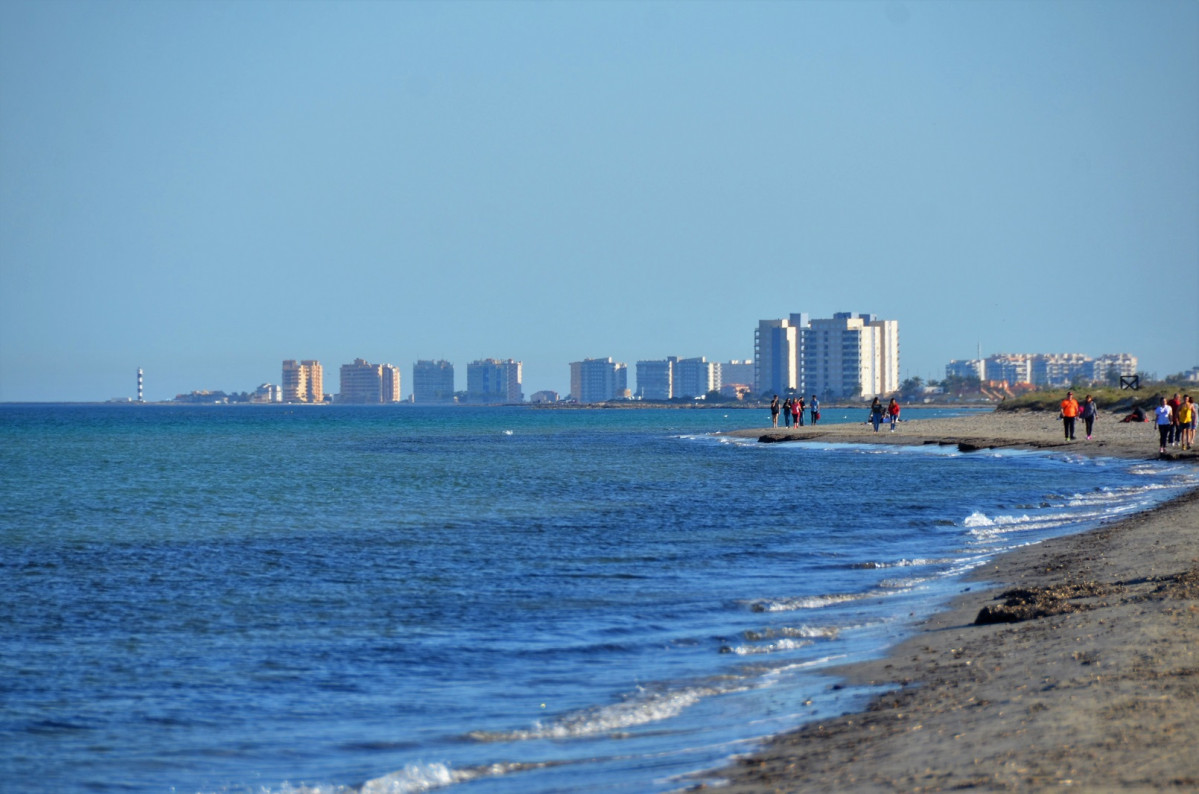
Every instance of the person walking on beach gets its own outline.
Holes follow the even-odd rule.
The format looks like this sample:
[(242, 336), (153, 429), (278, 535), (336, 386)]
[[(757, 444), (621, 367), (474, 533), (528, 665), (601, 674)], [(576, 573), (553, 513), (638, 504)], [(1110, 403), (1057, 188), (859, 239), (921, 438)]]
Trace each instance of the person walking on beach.
[(1166, 452), (1173, 422), (1173, 412), (1165, 397), (1160, 397), (1160, 403), (1155, 409), (1155, 415), (1156, 425), (1159, 432), (1160, 452), (1164, 454)]
[(794, 427), (799, 427), (802, 423), (801, 419), (802, 413), (802, 405), (799, 399), (796, 398), (792, 400), (791, 405), (792, 423)]
[(1066, 398), (1061, 403), (1061, 410), (1060, 415), (1064, 424), (1064, 434), (1066, 440), (1075, 440), (1075, 428), (1076, 418), (1079, 412), (1079, 403), (1074, 399), (1073, 392), (1069, 391)]
[(1195, 420), (1194, 405), (1189, 395), (1184, 395), (1181, 400), (1179, 407), (1176, 412), (1180, 438), (1179, 444), (1183, 450), (1192, 448)]
[(1093, 426), (1097, 413), (1097, 407), (1091, 395), (1087, 395), (1081, 407), (1081, 411), (1080, 415), (1084, 422), (1086, 435), (1086, 440), (1091, 440)]
[(1186, 437), (1187, 445), (1187, 449), (1193, 449), (1197, 426), (1199, 426), (1199, 410), (1191, 397), (1188, 394), (1184, 399), (1190, 410), (1190, 420), (1189, 427), (1184, 430)]
[(770, 407), (773, 428), (777, 428), (778, 424), (778, 419), (780, 407), (777, 395), (774, 395)]
[(796, 398), (796, 403), (798, 407), (797, 420), (798, 418), (798, 426), (804, 426), (804, 419), (805, 403), (802, 397)]
[(811, 421), (813, 426), (816, 424), (820, 417), (819, 408), (819, 402), (815, 394), (813, 394), (811, 399), (810, 408)]
[(1167, 405), (1172, 409), (1172, 420), (1168, 443), (1174, 446), (1178, 446), (1181, 434), (1179, 420), (1178, 420), (1181, 403), (1179, 394), (1175, 393), (1173, 397), (1167, 401)]
[(899, 420), (900, 410), (900, 406), (895, 398), (891, 398), (887, 410), (890, 426), (890, 431), (894, 432), (896, 425)]
[(876, 396), (873, 400), (870, 409), (870, 419), (874, 432), (877, 433), (883, 420), (884, 409), (879, 398)]

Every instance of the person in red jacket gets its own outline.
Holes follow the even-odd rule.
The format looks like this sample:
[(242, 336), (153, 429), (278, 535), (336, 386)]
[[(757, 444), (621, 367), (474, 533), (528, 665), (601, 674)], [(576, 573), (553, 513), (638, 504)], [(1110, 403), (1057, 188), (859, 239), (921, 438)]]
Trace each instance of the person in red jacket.
[(890, 425), (890, 429), (893, 433), (899, 420), (900, 410), (900, 406), (895, 398), (892, 397), (887, 408), (888, 420)]
[(1075, 425), (1076, 419), (1079, 413), (1079, 404), (1075, 399), (1072, 391), (1069, 391), (1066, 398), (1061, 403), (1061, 411), (1060, 415), (1064, 424), (1064, 432), (1066, 440), (1075, 440)]

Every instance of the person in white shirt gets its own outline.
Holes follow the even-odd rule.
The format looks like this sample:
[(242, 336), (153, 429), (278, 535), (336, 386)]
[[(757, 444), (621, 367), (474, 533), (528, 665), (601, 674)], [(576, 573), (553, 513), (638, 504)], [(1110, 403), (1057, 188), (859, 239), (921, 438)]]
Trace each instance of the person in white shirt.
[(1167, 402), (1166, 398), (1162, 396), (1159, 406), (1156, 407), (1155, 412), (1156, 423), (1160, 439), (1160, 452), (1165, 454), (1173, 425), (1173, 410)]

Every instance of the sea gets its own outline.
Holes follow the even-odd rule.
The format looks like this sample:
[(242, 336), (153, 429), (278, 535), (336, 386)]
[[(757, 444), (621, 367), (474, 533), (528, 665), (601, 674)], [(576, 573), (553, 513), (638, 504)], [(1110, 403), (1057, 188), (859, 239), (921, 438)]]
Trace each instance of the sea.
[[(0, 416), (0, 790), (16, 792), (246, 792), (254, 794), (668, 792), (719, 779), (719, 767), (787, 728), (864, 707), (874, 689), (840, 685), (831, 667), (880, 655), (970, 583), (962, 575), (1004, 550), (1087, 529), (1162, 502), (1197, 485), (1194, 467), (1058, 453), (817, 443), (764, 444), (719, 433), (768, 424), (765, 409), (538, 409), (534, 407), (65, 405), (3, 405)], [(862, 422), (866, 410), (828, 408), (822, 422)], [(935, 409), (904, 408), (905, 418), (946, 415)]]

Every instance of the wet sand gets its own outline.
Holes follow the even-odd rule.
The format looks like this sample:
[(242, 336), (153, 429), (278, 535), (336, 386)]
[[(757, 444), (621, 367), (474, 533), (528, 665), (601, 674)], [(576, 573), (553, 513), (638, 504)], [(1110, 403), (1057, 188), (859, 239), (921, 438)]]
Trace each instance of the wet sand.
[[(814, 723), (774, 739), (760, 751), (719, 773), (728, 782), (718, 790), (735, 794), (776, 792), (923, 791), (1190, 791), (1199, 790), (1199, 489), (1160, 507), (1080, 535), (1056, 539), (1008, 553), (973, 574), (958, 598), (882, 659), (836, 669), (846, 683), (891, 686), (864, 711)], [(941, 443), (965, 445), (964, 449), (996, 447), (1063, 448), (1086, 454), (1159, 459), (1156, 431), (1148, 425), (1118, 425), (1101, 417), (1094, 441), (1064, 442), (1057, 417), (1033, 414), (987, 414), (963, 419), (913, 421), (878, 433), (880, 443)], [(872, 429), (861, 425), (758, 432), (835, 441), (875, 441)], [(1194, 463), (1195, 454), (1173, 449), (1166, 457)]]

